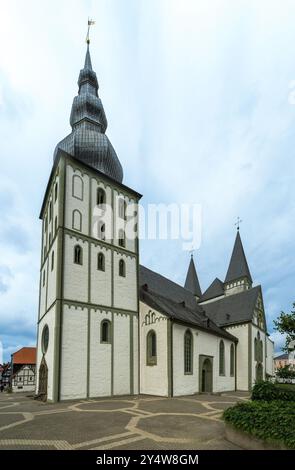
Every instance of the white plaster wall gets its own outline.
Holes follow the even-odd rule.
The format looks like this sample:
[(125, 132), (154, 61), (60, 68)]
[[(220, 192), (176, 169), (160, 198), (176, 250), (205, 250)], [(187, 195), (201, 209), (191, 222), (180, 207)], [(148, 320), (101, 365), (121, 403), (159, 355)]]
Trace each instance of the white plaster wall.
[(111, 312), (97, 310), (91, 309), (90, 314), (90, 362), (89, 385), (89, 393), (90, 397), (111, 396), (111, 384), (112, 362), (112, 345), (101, 343), (101, 322), (106, 319), (112, 322), (112, 316)]
[[(40, 301), (39, 314), (39, 318), (41, 318), (44, 314), (46, 310), (46, 292), (48, 279), (47, 274), (47, 269), (48, 259), (44, 264), (42, 271), (40, 271), (41, 280), (40, 287)], [(43, 274), (45, 271), (45, 282), (43, 287)]]
[(88, 313), (88, 309), (71, 307), (64, 305), (63, 310), (62, 339), (61, 362), (61, 399), (67, 399), (86, 398), (87, 394), (87, 335)]
[[(109, 306), (111, 305), (112, 299), (111, 291), (112, 289), (112, 255), (111, 250), (106, 248), (102, 245), (97, 245), (91, 242), (91, 299), (91, 303), (100, 305)], [(100, 252), (104, 254), (105, 260), (105, 271), (101, 271), (97, 269), (97, 259)]]
[[(200, 355), (205, 355), (213, 357), (213, 392), (218, 392), (231, 391), (235, 389), (235, 377), (230, 375), (230, 347), (233, 343), (227, 339), (216, 336), (194, 328), (189, 328), (193, 335), (194, 346), (193, 353), (193, 375), (184, 375), (184, 336), (185, 332), (188, 328), (182, 325), (174, 324), (173, 329), (173, 392), (174, 396), (187, 395), (199, 392), (199, 361)], [(225, 376), (219, 376), (219, 344), (222, 339), (225, 347)]]
[[(144, 325), (145, 317), (151, 309), (147, 305), (140, 301), (139, 330), (140, 328), (140, 393), (161, 396), (168, 396), (168, 373), (167, 350), (167, 317), (154, 310), (152, 310), (155, 314), (155, 323), (148, 325)], [(147, 358), (146, 343), (146, 339), (147, 335), (150, 330), (155, 330), (157, 341), (157, 364), (152, 366), (147, 365), (146, 356)]]
[[(88, 242), (77, 237), (65, 233), (65, 239), (64, 248), (65, 252), (64, 273), (64, 298), (84, 302), (88, 302)], [(83, 250), (83, 265), (74, 264), (74, 249), (75, 245), (80, 245)]]
[(139, 362), (138, 339), (139, 335), (138, 326), (138, 317), (134, 315), (131, 321), (133, 321), (133, 348), (134, 354), (133, 358), (134, 382), (134, 394), (138, 394), (139, 393), (139, 389), (138, 385), (139, 377), (138, 370), (139, 372)]
[[(66, 198), (65, 202), (66, 206), (65, 215), (65, 227), (72, 230), (72, 215), (74, 210), (79, 210), (82, 215), (82, 231), (81, 231), (84, 235), (88, 235), (89, 229), (89, 177), (87, 173), (73, 168), (70, 164), (66, 164)], [(73, 196), (73, 176), (75, 175), (81, 177), (83, 182), (83, 200)]]
[[(48, 260), (47, 258), (48, 268), (48, 278), (47, 283), (48, 281), (47, 302), (47, 309), (49, 308), (56, 299), (56, 286), (57, 264), (57, 238), (56, 238), (48, 254)], [(54, 251), (54, 266), (53, 270), (51, 270), (51, 266), (52, 254)]]
[[(137, 311), (137, 294), (138, 296), (137, 287), (137, 265), (136, 258), (134, 257), (124, 255), (114, 250), (114, 267), (113, 265), (114, 273), (114, 305), (116, 308), (120, 308), (133, 311)], [(126, 271), (126, 276), (124, 277), (119, 276), (119, 260), (122, 259), (125, 261)]]
[(118, 313), (114, 313), (113, 318), (114, 325), (113, 326), (113, 361), (114, 367), (113, 390), (114, 395), (122, 395), (130, 393), (130, 316)]
[(46, 314), (42, 319), (39, 324), (38, 336), (37, 341), (37, 353), (36, 376), (36, 392), (38, 392), (39, 369), (41, 361), (43, 356), (41, 344), (43, 328), (47, 323), (49, 330), (49, 340), (47, 352), (45, 354), (45, 359), (47, 364), (48, 370), (48, 384), (47, 399), (52, 401), (53, 397), (53, 377), (54, 353), (55, 347), (59, 347), (55, 343), (56, 321), (56, 306), (54, 305)]
[(267, 336), (266, 337), (266, 346), (267, 350), (266, 365), (266, 370), (267, 374), (274, 376), (274, 344), (272, 340)]
[(248, 324), (243, 324), (239, 325), (231, 326), (224, 329), (238, 338), (237, 351), (237, 390), (246, 391), (249, 389), (248, 378)]

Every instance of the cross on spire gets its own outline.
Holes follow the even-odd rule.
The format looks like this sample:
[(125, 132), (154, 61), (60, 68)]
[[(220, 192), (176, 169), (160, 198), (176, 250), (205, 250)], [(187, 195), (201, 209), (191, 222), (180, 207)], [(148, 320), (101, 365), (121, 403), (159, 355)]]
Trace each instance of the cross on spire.
[(86, 39), (86, 42), (89, 46), (90, 40), (90, 27), (95, 24), (95, 21), (89, 18), (88, 19), (88, 27)]
[(237, 227), (238, 232), (240, 228), (240, 223), (242, 222), (242, 218), (241, 220), (239, 216), (237, 218), (237, 222), (235, 224)]
[(189, 252), (191, 256), (191, 258), (193, 258), (195, 250), (193, 245), (192, 244), (191, 250)]

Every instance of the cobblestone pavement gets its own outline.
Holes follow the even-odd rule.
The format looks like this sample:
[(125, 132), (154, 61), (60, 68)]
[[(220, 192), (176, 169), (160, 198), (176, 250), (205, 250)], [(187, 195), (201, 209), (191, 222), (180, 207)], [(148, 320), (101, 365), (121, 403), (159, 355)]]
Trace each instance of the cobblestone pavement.
[(233, 392), (220, 395), (198, 395), (175, 398), (166, 398), (150, 396), (107, 398), (63, 402), (54, 404), (43, 403), (21, 393), (8, 394), (0, 393), (0, 449), (61, 449), (65, 450), (80, 449), (93, 449), (97, 450), (120, 449), (154, 450), (173, 449), (199, 450), (206, 449), (237, 449), (239, 448), (225, 439), (224, 426), (221, 418), (223, 410), (239, 401), (248, 400), (247, 394), (242, 392)]

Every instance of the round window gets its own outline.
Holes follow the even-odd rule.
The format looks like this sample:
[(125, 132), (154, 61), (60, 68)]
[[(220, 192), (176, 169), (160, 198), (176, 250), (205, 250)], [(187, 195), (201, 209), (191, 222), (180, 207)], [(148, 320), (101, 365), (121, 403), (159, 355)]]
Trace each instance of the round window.
[(48, 325), (45, 325), (43, 329), (42, 336), (42, 350), (43, 354), (45, 354), (48, 348), (49, 338), (49, 330)]

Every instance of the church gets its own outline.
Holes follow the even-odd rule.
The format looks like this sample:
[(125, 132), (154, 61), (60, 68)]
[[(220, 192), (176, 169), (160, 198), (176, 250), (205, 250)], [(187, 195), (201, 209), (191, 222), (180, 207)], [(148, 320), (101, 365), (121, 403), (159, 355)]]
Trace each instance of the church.
[[(249, 391), (256, 381), (273, 374), (273, 344), (268, 335), (261, 286), (254, 286), (238, 229), (225, 280), (215, 279), (205, 292), (201, 291), (193, 256), (190, 261), (184, 287), (139, 264), (138, 216), (137, 205), (142, 195), (123, 184), (123, 170), (116, 153), (106, 134), (107, 120), (98, 91), (97, 77), (92, 67), (88, 41), (85, 62), (78, 79), (78, 95), (74, 98), (70, 118), (72, 132), (56, 145), (52, 169), (41, 208), (42, 232), (37, 348), (36, 393), (41, 399), (55, 402), (63, 400), (126, 395), (148, 394), (167, 397), (240, 390)], [(135, 220), (133, 230), (136, 236), (127, 238), (125, 230), (131, 214)]]

